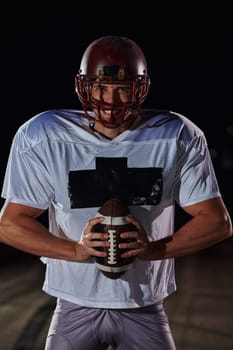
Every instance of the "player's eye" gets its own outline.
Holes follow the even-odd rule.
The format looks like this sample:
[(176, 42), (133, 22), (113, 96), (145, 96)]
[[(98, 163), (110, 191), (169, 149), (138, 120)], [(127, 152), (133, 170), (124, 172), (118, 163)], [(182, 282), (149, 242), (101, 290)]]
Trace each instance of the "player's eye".
[(121, 87), (119, 88), (118, 89), (118, 93), (122, 95), (127, 96), (131, 95), (132, 91), (132, 89), (127, 87)]
[(96, 92), (101, 92), (101, 93), (105, 91), (106, 89), (106, 87), (102, 85), (98, 84), (99, 85), (96, 84), (94, 85), (93, 86), (93, 91)]

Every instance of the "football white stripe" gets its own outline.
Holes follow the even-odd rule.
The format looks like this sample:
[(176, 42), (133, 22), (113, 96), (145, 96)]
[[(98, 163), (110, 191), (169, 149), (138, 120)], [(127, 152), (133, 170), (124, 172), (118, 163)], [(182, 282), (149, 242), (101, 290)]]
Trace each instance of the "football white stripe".
[(98, 263), (96, 263), (97, 267), (101, 270), (103, 271), (116, 273), (124, 271), (126, 271), (130, 268), (131, 264), (125, 265), (119, 267), (115, 267), (103, 265)]
[(124, 225), (129, 224), (129, 223), (126, 218), (127, 217), (119, 217), (105, 216), (99, 213), (98, 214), (97, 212), (96, 217), (104, 217), (104, 221), (100, 223), (103, 223), (101, 224), (112, 225)]

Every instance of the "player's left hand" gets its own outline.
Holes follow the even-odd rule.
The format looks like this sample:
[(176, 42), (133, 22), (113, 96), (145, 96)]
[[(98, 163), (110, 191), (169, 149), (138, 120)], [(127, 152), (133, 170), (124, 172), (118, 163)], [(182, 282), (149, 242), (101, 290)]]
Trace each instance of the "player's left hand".
[(135, 226), (136, 226), (137, 230), (133, 231), (130, 231), (121, 233), (121, 238), (129, 240), (133, 240), (122, 243), (119, 244), (119, 248), (123, 249), (127, 249), (127, 251), (120, 256), (123, 258), (127, 258), (131, 257), (136, 256), (140, 257), (140, 254), (144, 254), (146, 248), (149, 242), (147, 234), (145, 230), (141, 224), (136, 218), (132, 216), (127, 216), (127, 220)]

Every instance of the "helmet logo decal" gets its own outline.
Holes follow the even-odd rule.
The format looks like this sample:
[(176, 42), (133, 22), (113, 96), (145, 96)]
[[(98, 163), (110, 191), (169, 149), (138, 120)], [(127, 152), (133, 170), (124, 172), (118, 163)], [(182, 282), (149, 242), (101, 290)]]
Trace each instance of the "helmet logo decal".
[(102, 68), (99, 68), (98, 73), (98, 77), (101, 81), (103, 79), (105, 74), (104, 69), (104, 67), (100, 67)]
[(126, 73), (124, 68), (119, 66), (103, 66), (98, 69), (98, 79), (103, 81), (104, 77), (109, 76), (117, 80), (121, 80), (121, 81), (125, 79)]
[(125, 78), (125, 72), (124, 68), (120, 67), (119, 67), (117, 75), (119, 81), (120, 80), (124, 80)]

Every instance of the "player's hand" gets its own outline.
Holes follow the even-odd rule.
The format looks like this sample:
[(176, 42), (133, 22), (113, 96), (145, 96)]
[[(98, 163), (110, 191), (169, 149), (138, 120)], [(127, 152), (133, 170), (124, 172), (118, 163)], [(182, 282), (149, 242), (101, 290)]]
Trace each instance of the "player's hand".
[(109, 246), (108, 238), (108, 234), (104, 233), (92, 232), (93, 228), (96, 224), (103, 222), (103, 218), (99, 217), (98, 218), (94, 218), (89, 220), (84, 229), (80, 238), (80, 240), (78, 243), (78, 256), (79, 254), (81, 260), (85, 260), (90, 258), (91, 256), (104, 257), (106, 256), (106, 252), (97, 249)]
[(127, 249), (127, 251), (122, 254), (121, 257), (123, 258), (127, 258), (131, 257), (136, 256), (140, 257), (140, 254), (144, 254), (146, 248), (149, 242), (148, 239), (146, 232), (141, 223), (132, 216), (127, 216), (127, 220), (135, 226), (136, 226), (137, 230), (128, 232), (125, 232), (121, 233), (121, 238), (125, 239), (130, 240), (125, 243), (121, 243), (119, 244), (119, 248), (123, 249)]

